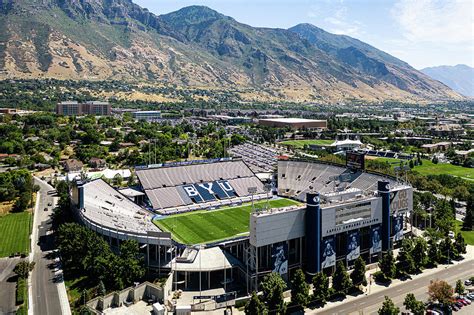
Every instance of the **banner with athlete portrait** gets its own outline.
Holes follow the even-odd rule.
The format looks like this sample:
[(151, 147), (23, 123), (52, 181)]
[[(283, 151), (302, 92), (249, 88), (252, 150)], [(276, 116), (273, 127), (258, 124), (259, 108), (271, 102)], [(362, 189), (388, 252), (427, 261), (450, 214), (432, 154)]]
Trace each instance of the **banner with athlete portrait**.
[(279, 273), (277, 274), (283, 275), (287, 273), (288, 271), (288, 246), (286, 242), (280, 242), (282, 243), (273, 244), (271, 248), (272, 256), (272, 265), (273, 267), (272, 272)]
[(327, 268), (335, 265), (336, 261), (335, 237), (333, 236), (328, 236), (323, 239), (323, 245), (321, 249), (322, 253), (321, 254), (321, 269)]
[(381, 226), (380, 225), (376, 225), (371, 227), (371, 241), (370, 254), (373, 254), (378, 253), (382, 251), (381, 230)]
[(394, 217), (393, 220), (393, 233), (394, 241), (399, 241), (403, 239), (403, 216), (399, 215), (401, 216)]
[(355, 231), (348, 234), (347, 245), (347, 260), (353, 260), (357, 259), (360, 255), (360, 235), (359, 231)]

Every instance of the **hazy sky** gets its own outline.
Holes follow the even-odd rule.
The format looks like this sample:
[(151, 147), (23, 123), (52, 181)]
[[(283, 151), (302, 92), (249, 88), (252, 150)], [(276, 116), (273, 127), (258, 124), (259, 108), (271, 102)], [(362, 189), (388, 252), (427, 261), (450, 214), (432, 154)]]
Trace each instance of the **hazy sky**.
[(136, 3), (156, 14), (163, 14), (191, 5), (204, 5), (234, 18), (238, 21), (253, 26), (288, 28), (302, 22), (310, 23), (336, 34), (345, 34), (360, 39), (409, 63), (419, 69), (428, 66), (466, 64), (474, 67), (474, 0), (280, 0), (132, 0)]

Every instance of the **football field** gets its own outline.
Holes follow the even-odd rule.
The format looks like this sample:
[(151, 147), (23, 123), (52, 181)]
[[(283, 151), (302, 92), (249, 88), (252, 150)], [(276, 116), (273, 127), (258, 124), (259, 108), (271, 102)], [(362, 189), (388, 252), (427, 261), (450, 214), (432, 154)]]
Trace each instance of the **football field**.
[(18, 252), (27, 254), (29, 251), (29, 238), (31, 227), (31, 213), (26, 211), (19, 213), (11, 213), (0, 217), (0, 257), (5, 257), (10, 255), (10, 254)]
[[(249, 231), (249, 218), (252, 208), (252, 204), (243, 204), (245, 205), (234, 207), (228, 207), (216, 210), (206, 211), (197, 211), (188, 213), (169, 216), (163, 219), (158, 219), (153, 221), (161, 230), (171, 232), (174, 240), (184, 244), (201, 244), (208, 243), (242, 235), (247, 235)], [(269, 201), (269, 208), (277, 208), (300, 204), (299, 202), (288, 199), (275, 199)], [(266, 206), (266, 201), (255, 202), (255, 208), (261, 208)]]

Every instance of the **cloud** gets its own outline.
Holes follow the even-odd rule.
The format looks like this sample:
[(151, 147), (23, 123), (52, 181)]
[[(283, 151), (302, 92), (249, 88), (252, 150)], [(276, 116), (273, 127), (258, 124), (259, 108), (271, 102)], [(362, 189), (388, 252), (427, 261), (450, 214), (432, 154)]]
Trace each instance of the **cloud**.
[(340, 34), (358, 37), (363, 33), (362, 29), (363, 25), (360, 21), (348, 19), (348, 9), (343, 0), (325, 0), (311, 6), (311, 7), (307, 14), (308, 17), (319, 21), (315, 24), (320, 24), (321, 19), (324, 23), (324, 27), (328, 31), (335, 34)]
[(435, 42), (441, 44), (473, 43), (474, 33), (474, 5), (472, 0), (398, 0), (392, 8), (391, 13), (396, 22), (400, 27), (405, 38), (412, 42)]

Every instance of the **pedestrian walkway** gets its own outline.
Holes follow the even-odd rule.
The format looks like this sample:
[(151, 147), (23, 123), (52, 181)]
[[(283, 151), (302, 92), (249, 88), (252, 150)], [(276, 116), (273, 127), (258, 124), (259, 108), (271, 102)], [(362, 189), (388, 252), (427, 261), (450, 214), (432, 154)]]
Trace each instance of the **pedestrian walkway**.
[[(342, 301), (328, 302), (324, 308), (313, 310), (308, 309), (305, 313), (309, 313), (316, 314), (320, 312), (327, 311), (334, 307), (339, 306), (342, 304), (351, 303), (358, 300), (370, 295), (381, 293), (386, 289), (395, 287), (406, 282), (395, 278), (389, 286), (378, 284), (373, 280), (373, 274), (379, 270), (379, 268), (375, 268), (367, 271), (366, 273), (366, 277), (368, 281), (368, 286), (364, 290), (364, 295), (354, 296), (349, 295)], [(417, 275), (412, 275), (410, 280), (414, 280), (440, 271), (457, 265), (457, 264), (465, 262), (470, 260), (474, 260), (474, 246), (470, 246), (468, 245), (466, 249), (467, 253), (463, 255), (464, 259), (460, 261), (452, 261), (452, 264), (449, 265), (443, 264), (438, 265), (438, 267), (430, 269), (426, 269), (421, 273)]]

